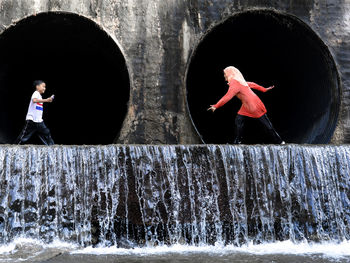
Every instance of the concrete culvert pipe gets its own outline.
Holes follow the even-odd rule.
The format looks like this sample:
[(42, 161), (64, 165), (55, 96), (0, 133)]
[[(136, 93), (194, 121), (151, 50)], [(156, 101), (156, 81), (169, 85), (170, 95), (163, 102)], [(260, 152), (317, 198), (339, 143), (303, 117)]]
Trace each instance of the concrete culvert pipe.
[[(327, 47), (312, 29), (296, 17), (267, 10), (243, 12), (237, 14), (213, 28), (200, 42), (192, 57), (187, 73), (187, 98), (189, 109), (193, 122), (205, 143), (225, 143), (232, 142), (234, 137), (234, 119), (241, 104), (237, 97), (222, 108), (218, 109), (214, 114), (206, 111), (210, 104), (214, 104), (227, 92), (227, 85), (223, 77), (223, 70), (226, 66), (233, 65), (240, 69), (247, 81), (252, 81), (267, 87), (274, 84), (277, 88), (264, 94), (255, 91), (265, 104), (268, 111), (268, 115), (276, 129), (285, 141), (295, 143), (329, 143), (334, 132), (338, 116), (340, 101), (340, 86), (338, 73), (333, 59)], [(245, 143), (266, 143), (270, 142), (256, 122), (252, 122), (247, 125)]]
[[(32, 83), (35, 79), (43, 79), (47, 85), (47, 92), (43, 95), (44, 98), (52, 94), (57, 95), (53, 103), (44, 105), (44, 121), (50, 129), (55, 142), (59, 144), (108, 144), (113, 142), (118, 134), (126, 113), (130, 87), (129, 82), (129, 77), (125, 60), (120, 50), (114, 40), (94, 22), (77, 14), (52, 12), (53, 13), (43, 13), (23, 19), (3, 32), (0, 37), (0, 143), (12, 143), (21, 131), (32, 92), (33, 92)], [(35, 138), (30, 142), (35, 143)]]

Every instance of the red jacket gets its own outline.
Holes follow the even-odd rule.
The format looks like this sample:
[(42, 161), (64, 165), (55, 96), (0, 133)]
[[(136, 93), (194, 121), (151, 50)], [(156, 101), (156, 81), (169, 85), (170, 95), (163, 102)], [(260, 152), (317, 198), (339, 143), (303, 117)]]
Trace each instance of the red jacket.
[(246, 83), (250, 86), (245, 86), (233, 78), (229, 83), (229, 88), (227, 93), (221, 98), (217, 104), (213, 105), (216, 108), (220, 108), (229, 101), (236, 95), (241, 101), (242, 105), (238, 113), (240, 115), (246, 116), (254, 118), (259, 118), (264, 115), (267, 111), (263, 103), (260, 99), (251, 89), (256, 89), (263, 92), (267, 92), (267, 89), (255, 83), (251, 82)]

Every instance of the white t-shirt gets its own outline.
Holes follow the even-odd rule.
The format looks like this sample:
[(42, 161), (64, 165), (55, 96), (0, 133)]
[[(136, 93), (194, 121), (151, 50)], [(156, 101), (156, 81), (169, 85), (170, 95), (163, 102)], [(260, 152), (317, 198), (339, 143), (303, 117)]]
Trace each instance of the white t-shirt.
[(35, 91), (32, 96), (30, 102), (27, 115), (26, 118), (26, 120), (31, 120), (34, 122), (35, 122), (39, 123), (43, 121), (42, 117), (43, 115), (43, 103), (35, 103), (34, 104), (33, 99), (42, 99), (42, 98), (41, 94), (37, 91)]

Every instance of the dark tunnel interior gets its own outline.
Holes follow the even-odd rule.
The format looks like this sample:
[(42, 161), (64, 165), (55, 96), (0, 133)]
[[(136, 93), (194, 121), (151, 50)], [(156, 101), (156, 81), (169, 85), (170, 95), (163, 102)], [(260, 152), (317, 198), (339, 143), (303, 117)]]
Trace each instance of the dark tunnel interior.
[[(42, 98), (55, 94), (54, 102), (44, 104), (44, 121), (51, 131), (55, 144), (112, 144), (117, 137), (126, 113), (130, 87), (127, 68), (124, 57), (114, 40), (94, 22), (81, 16), (73, 14), (51, 12), (53, 13), (43, 13), (23, 19), (5, 31), (0, 36), (0, 143), (13, 143), (23, 127), (27, 110), (33, 90), (32, 83), (35, 79), (45, 80), (47, 89)], [(28, 143), (40, 143), (35, 135)]]
[[(339, 79), (335, 64), (328, 49), (318, 36), (306, 25), (294, 17), (270, 11), (265, 10), (246, 12), (235, 15), (212, 29), (201, 41), (192, 57), (187, 74), (187, 100), (190, 113), (193, 123), (205, 143), (232, 143), (234, 138), (234, 120), (242, 102), (235, 98), (214, 113), (206, 111), (210, 104), (214, 104), (226, 93), (228, 87), (223, 76), (223, 68), (232, 65), (240, 69), (247, 81), (255, 82), (266, 87), (275, 85), (275, 89), (265, 93), (254, 91), (263, 101), (267, 109), (267, 114), (276, 129), (287, 143), (328, 143), (334, 132), (338, 116), (340, 101), (340, 90)], [(251, 119), (246, 125), (244, 143), (250, 144), (263, 143), (270, 143), (271, 139), (264, 133), (262, 128), (256, 120)]]

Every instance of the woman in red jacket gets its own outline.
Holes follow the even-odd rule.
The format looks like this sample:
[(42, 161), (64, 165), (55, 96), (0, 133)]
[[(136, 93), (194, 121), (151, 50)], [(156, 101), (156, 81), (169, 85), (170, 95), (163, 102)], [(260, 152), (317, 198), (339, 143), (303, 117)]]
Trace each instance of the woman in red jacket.
[(239, 111), (235, 120), (235, 138), (234, 143), (238, 144), (242, 143), (243, 135), (244, 123), (247, 118), (254, 118), (260, 121), (266, 131), (271, 137), (274, 143), (279, 144), (284, 144), (278, 133), (274, 129), (266, 114), (267, 111), (263, 103), (259, 98), (251, 89), (255, 89), (264, 92), (271, 90), (274, 86), (267, 88), (260, 86), (255, 83), (251, 82), (246, 82), (242, 74), (237, 68), (231, 66), (224, 69), (224, 74), (225, 78), (228, 83), (229, 87), (228, 91), (225, 96), (221, 98), (217, 104), (211, 105), (208, 110), (215, 111), (216, 109), (221, 107), (225, 104), (235, 96), (236, 96), (242, 101), (242, 105)]

